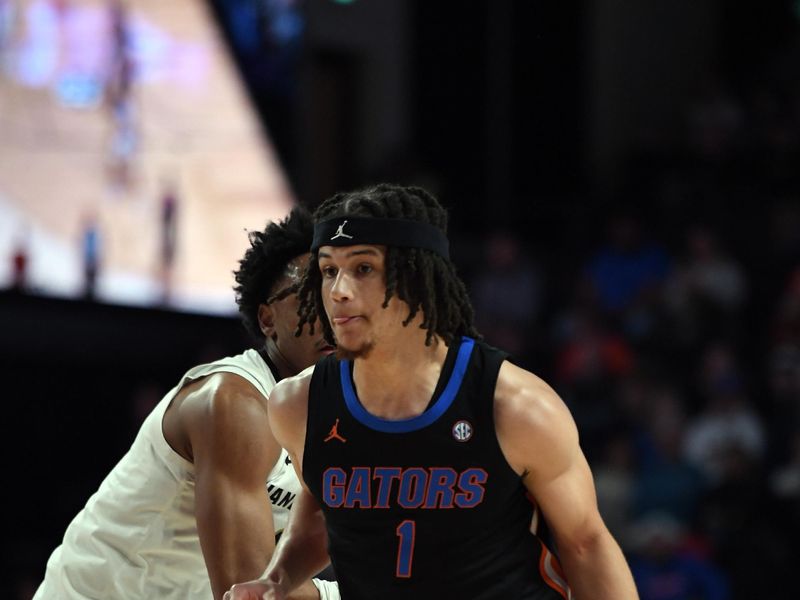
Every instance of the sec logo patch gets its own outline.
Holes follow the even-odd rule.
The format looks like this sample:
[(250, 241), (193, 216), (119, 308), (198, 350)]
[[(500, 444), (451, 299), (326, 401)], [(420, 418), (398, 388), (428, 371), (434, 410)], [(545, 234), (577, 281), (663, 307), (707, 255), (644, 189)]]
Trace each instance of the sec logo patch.
[(455, 439), (460, 442), (466, 442), (473, 436), (473, 427), (467, 420), (459, 420), (452, 426), (452, 434)]

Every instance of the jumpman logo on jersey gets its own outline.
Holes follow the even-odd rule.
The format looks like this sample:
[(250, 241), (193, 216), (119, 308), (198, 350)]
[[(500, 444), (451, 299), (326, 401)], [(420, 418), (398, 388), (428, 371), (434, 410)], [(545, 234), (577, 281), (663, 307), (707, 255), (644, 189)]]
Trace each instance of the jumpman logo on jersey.
[(349, 235), (343, 232), (344, 227), (348, 221), (344, 220), (338, 227), (335, 235), (330, 238), (332, 240), (342, 237), (351, 239), (354, 237), (351, 235)]
[(334, 439), (337, 439), (343, 443), (346, 443), (346, 439), (339, 434), (338, 431), (339, 419), (337, 418), (328, 435), (324, 440), (324, 442), (328, 442)]

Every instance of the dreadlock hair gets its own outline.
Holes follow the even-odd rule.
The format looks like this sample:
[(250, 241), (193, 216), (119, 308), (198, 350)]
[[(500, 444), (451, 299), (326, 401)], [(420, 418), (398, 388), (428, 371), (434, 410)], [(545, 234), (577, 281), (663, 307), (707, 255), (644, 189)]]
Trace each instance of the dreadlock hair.
[[(387, 307), (393, 294), (408, 304), (410, 311), (402, 326), (407, 326), (421, 310), (424, 317), (420, 327), (427, 330), (425, 344), (429, 346), (434, 336), (441, 337), (448, 346), (462, 336), (481, 338), (473, 324), (474, 313), (464, 284), (458, 276), (452, 262), (427, 249), (388, 246), (385, 258), (386, 289), (383, 308)], [(447, 233), (447, 212), (431, 194), (418, 187), (407, 187), (391, 184), (380, 184), (355, 191), (337, 194), (323, 202), (314, 213), (315, 222), (344, 216), (408, 219), (432, 225)], [(322, 279), (318, 264), (318, 251), (312, 251), (312, 258), (298, 294), (300, 302), (298, 332), (307, 322), (313, 334), (315, 321), (319, 320), (326, 342), (335, 344), (333, 333), (323, 307), (321, 288)]]
[(236, 295), (236, 301), (242, 322), (246, 330), (254, 339), (263, 340), (263, 334), (259, 326), (258, 317), (259, 305), (265, 303), (273, 288), (283, 275), (288, 263), (295, 258), (309, 251), (313, 237), (313, 222), (309, 212), (299, 206), (294, 208), (282, 222), (269, 222), (264, 230), (249, 232), (248, 237), (251, 246), (239, 262), (239, 268), (234, 274), (237, 285), (233, 288)]

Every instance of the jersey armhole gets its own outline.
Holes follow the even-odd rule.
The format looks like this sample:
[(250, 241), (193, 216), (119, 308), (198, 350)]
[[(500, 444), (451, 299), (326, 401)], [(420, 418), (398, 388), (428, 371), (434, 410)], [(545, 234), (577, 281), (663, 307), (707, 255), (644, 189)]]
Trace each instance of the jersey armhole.
[(489, 399), (484, 405), (485, 415), (492, 427), (494, 445), (499, 458), (512, 475), (521, 481), (522, 475), (516, 472), (509, 462), (502, 448), (497, 432), (494, 409), (496, 397), (496, 389), (500, 370), (505, 361), (512, 362), (509, 353), (487, 345), (482, 345), (481, 352), (484, 363), (483, 368), (483, 386), (480, 397)]
[(315, 424), (319, 422), (318, 414), (318, 404), (317, 399), (323, 397), (322, 389), (323, 391), (330, 385), (339, 385), (338, 377), (334, 377), (330, 374), (338, 372), (336, 368), (337, 362), (331, 357), (325, 357), (316, 364), (309, 383), (305, 435), (303, 446), (303, 456), (301, 468), (305, 478), (307, 471), (306, 465), (310, 464), (309, 459), (314, 456), (314, 446), (310, 441), (318, 438)]

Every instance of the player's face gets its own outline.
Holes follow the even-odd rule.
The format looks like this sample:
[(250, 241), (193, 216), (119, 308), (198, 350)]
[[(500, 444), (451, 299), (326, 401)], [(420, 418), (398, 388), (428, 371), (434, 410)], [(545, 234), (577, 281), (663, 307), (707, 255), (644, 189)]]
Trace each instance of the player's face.
[(322, 278), (322, 295), (325, 309), (337, 343), (337, 354), (344, 358), (366, 357), (378, 341), (391, 338), (403, 329), (402, 323), (408, 314), (408, 305), (393, 295), (387, 307), (383, 308), (386, 288), (385, 265), (386, 246), (377, 245), (356, 245), (342, 247), (324, 246), (320, 248), (318, 264)]
[(332, 352), (333, 348), (324, 341), (320, 328), (316, 328), (315, 334), (311, 335), (308, 327), (304, 327), (302, 334), (298, 338), (294, 335), (299, 321), (298, 312), (299, 302), (296, 295), (311, 254), (306, 253), (292, 260), (288, 265), (284, 276), (276, 285), (272, 293), (272, 298), (269, 304), (273, 312), (274, 326), (273, 338), (281, 354), (294, 372), (298, 372), (313, 364), (323, 356)]

